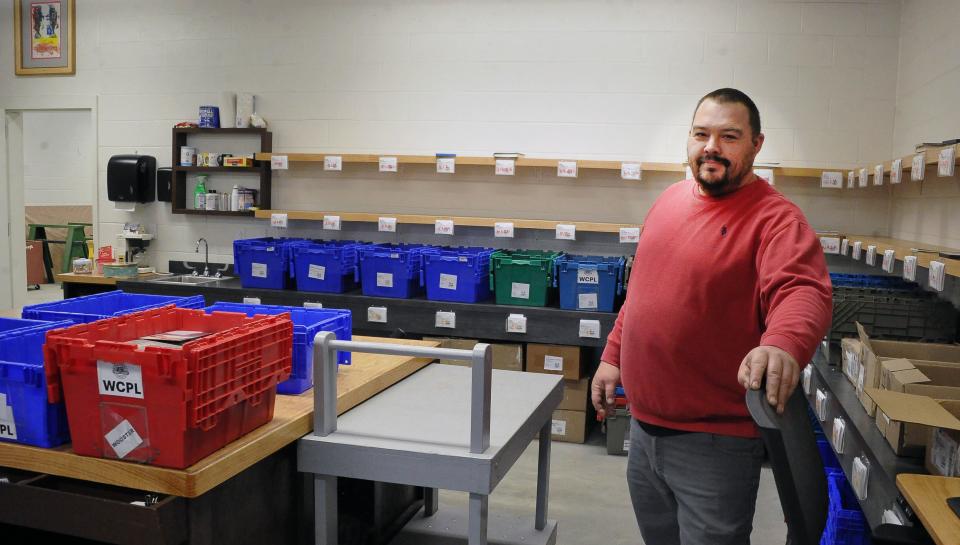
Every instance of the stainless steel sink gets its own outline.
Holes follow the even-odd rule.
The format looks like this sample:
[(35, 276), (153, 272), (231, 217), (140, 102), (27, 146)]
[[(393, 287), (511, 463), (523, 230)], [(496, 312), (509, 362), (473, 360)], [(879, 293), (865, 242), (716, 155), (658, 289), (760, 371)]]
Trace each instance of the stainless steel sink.
[(228, 277), (219, 277), (221, 278), (189, 275), (182, 275), (167, 276), (149, 280), (147, 282), (176, 285), (201, 285), (218, 284), (222, 281), (231, 279)]

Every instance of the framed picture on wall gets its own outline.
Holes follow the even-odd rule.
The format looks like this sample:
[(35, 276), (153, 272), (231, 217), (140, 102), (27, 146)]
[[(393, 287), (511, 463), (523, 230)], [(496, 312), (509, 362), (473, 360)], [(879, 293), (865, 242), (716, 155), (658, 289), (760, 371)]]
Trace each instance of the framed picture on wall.
[(14, 0), (15, 71), (17, 75), (59, 75), (75, 73), (75, 47), (76, 42), (75, 5), (74, 0)]

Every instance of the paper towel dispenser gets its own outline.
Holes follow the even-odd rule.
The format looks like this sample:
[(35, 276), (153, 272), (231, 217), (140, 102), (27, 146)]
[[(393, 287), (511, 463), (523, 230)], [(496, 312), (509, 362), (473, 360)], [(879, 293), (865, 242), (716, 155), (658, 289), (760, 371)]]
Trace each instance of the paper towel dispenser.
[(141, 203), (154, 202), (156, 195), (156, 160), (153, 156), (130, 155), (116, 155), (109, 158), (107, 172), (107, 186), (108, 200), (116, 202), (137, 202)]

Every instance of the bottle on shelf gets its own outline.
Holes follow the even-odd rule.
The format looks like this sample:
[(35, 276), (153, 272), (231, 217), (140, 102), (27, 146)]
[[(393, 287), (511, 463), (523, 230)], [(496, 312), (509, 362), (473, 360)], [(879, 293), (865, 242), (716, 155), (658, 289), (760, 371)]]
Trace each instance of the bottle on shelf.
[(218, 194), (214, 189), (210, 189), (207, 193), (205, 201), (205, 209), (208, 211), (216, 211), (218, 208)]
[(207, 178), (206, 174), (197, 176), (197, 182), (194, 191), (194, 209), (199, 210), (206, 210), (206, 194), (207, 192), (205, 184)]
[(230, 197), (230, 211), (240, 211), (240, 190), (238, 185), (234, 185), (231, 192)]

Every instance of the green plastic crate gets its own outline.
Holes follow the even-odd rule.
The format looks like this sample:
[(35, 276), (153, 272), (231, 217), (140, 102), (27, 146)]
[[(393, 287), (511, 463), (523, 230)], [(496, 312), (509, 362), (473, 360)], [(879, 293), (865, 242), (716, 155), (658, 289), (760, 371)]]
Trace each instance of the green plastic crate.
[(490, 285), (495, 294), (496, 304), (530, 306), (546, 306), (552, 298), (553, 271), (554, 261), (562, 253), (532, 250), (501, 250), (494, 253), (491, 257)]

